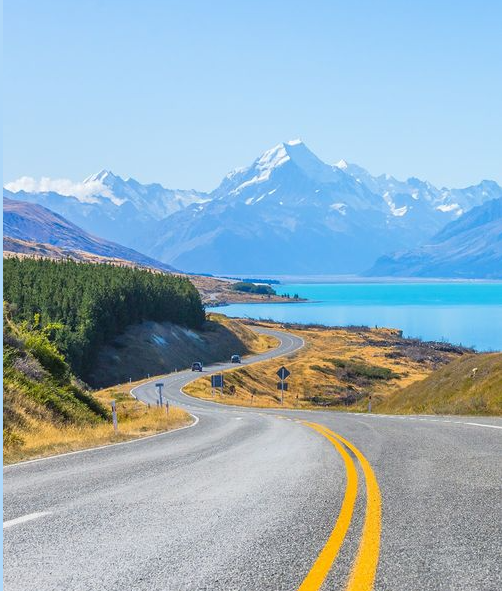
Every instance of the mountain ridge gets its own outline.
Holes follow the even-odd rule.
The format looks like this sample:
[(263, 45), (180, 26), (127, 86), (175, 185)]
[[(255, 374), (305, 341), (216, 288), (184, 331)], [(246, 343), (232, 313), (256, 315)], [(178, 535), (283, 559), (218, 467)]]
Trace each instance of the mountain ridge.
[[(209, 193), (169, 190), (156, 183), (144, 185), (130, 178), (124, 179), (105, 169), (84, 179), (84, 197), (64, 196), (53, 191), (37, 192), (18, 191), (14, 195), (16, 199), (38, 203), (60, 214), (87, 231), (120, 243), (189, 272), (222, 274), (265, 273), (351, 274), (364, 272), (381, 256), (394, 252), (408, 250), (428, 241), (448, 223), (461, 217), (466, 211), (493, 198), (502, 197), (502, 188), (494, 181), (487, 181), (462, 189), (438, 188), (413, 176), (402, 182), (388, 174), (374, 176), (360, 166), (342, 160), (333, 165), (323, 162), (299, 139), (280, 143), (264, 152), (248, 166), (235, 169), (223, 177), (219, 186)], [(8, 183), (7, 187), (20, 188), (22, 183)]]
[[(45, 244), (70, 250), (83, 251), (103, 257), (130, 261), (145, 267), (154, 268), (168, 272), (176, 271), (173, 267), (116, 243), (91, 235), (63, 217), (40, 205), (11, 199), (8, 192), (4, 189), (3, 212), (3, 225), (4, 241), (9, 238), (16, 240)], [(8, 242), (11, 247), (16, 246), (14, 242)], [(18, 245), (21, 250), (23, 245)]]
[(456, 220), (449, 223), (425, 244), (415, 249), (399, 252), (379, 258), (375, 263), (364, 275), (369, 276), (414, 277), (431, 277), (469, 279), (481, 278), (492, 279), (502, 279), (502, 198), (491, 200), (472, 209)]

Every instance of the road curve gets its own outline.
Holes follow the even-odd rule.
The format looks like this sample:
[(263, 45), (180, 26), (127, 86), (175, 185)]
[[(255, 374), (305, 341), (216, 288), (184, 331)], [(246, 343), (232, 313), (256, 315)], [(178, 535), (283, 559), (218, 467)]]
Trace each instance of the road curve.
[[(502, 504), (502, 419), (443, 417), (405, 417), (312, 411), (268, 410), (231, 407), (182, 395), (180, 387), (198, 375), (182, 372), (163, 377), (164, 395), (199, 418), (195, 427), (127, 444), (8, 467), (4, 471), (4, 584), (6, 590), (144, 590), (152, 591), (213, 590), (354, 590), (373, 589), (384, 590), (494, 590), (502, 588), (500, 553)], [(280, 348), (243, 361), (249, 363), (295, 352), (303, 343), (297, 336), (270, 330), (281, 338)], [(136, 388), (134, 394), (141, 400), (154, 403), (157, 397), (153, 382)], [(231, 364), (218, 364), (205, 371), (221, 371)]]

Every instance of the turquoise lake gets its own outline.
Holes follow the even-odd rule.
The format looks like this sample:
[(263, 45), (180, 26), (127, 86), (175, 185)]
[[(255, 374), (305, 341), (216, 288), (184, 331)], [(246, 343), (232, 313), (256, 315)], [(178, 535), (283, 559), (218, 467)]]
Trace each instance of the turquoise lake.
[(269, 318), (279, 322), (317, 323), (327, 325), (360, 325), (393, 327), (403, 330), (404, 336), (421, 338), (425, 340), (445, 340), (455, 344), (474, 347), (479, 351), (502, 351), (502, 283), (432, 283), (361, 283), (317, 284), (313, 283), (291, 284), (282, 284), (274, 287), (278, 293), (296, 294), (311, 301), (303, 303), (236, 304), (215, 308), (208, 308), (208, 311), (217, 311), (232, 316), (259, 319)]

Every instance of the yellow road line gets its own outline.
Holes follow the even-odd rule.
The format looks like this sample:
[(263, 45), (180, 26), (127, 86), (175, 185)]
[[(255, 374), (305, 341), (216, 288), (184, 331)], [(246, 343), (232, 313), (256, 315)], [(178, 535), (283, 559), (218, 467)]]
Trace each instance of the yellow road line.
[(322, 432), (327, 435), (329, 434), (337, 439), (350, 449), (358, 459), (364, 474), (366, 483), (366, 512), (359, 549), (345, 591), (372, 591), (379, 559), (381, 528), (381, 497), (379, 487), (374, 472), (365, 456), (352, 444), (341, 436), (324, 427)]
[(338, 554), (344, 540), (352, 518), (357, 494), (357, 485), (358, 477), (354, 462), (343, 446), (338, 441), (335, 437), (324, 431), (323, 427), (314, 423), (303, 423), (321, 434), (331, 442), (341, 456), (344, 461), (347, 481), (345, 493), (340, 512), (334, 528), (325, 545), (311, 569), (297, 591), (315, 591), (319, 590), (332, 566), (335, 559)]

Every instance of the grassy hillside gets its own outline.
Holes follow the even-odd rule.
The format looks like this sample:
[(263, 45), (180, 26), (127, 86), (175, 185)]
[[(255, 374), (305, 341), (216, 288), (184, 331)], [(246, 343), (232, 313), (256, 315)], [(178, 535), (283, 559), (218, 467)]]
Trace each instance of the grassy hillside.
[(376, 407), (377, 412), (407, 413), (502, 415), (502, 353), (466, 355), (433, 372), (426, 378), (394, 393)]
[(143, 270), (96, 264), (13, 258), (4, 260), (4, 298), (13, 306), (14, 320), (32, 322), (46, 328), (51, 327), (54, 341), (67, 358), (74, 372), (86, 380), (99, 348), (119, 334), (128, 326), (145, 320), (168, 321), (193, 328), (200, 327), (206, 319), (199, 293), (186, 278)]
[[(30, 328), (26, 323), (17, 324), (4, 312), (4, 355), (3, 359), (4, 379), (3, 433), (4, 445), (4, 459), (6, 463), (119, 441), (162, 431), (189, 422), (191, 418), (184, 411), (172, 408), (167, 418), (164, 409), (149, 409), (128, 396), (128, 392), (105, 391), (93, 395), (73, 376), (65, 359), (49, 339), (46, 331)], [(119, 432), (115, 434), (111, 423), (110, 402), (113, 397), (117, 402)]]
[[(280, 393), (276, 387), (278, 380), (276, 371), (283, 363), (292, 372), (287, 381), (289, 390), (285, 393), (285, 406), (314, 407), (331, 407), (337, 409), (366, 409), (369, 394), (375, 400), (384, 398), (403, 387), (423, 379), (435, 369), (464, 354), (464, 350), (442, 343), (429, 343), (411, 339), (404, 339), (398, 330), (380, 328), (356, 327), (335, 328), (297, 325), (282, 326), (305, 340), (305, 347), (288, 359), (266, 361), (249, 367), (237, 368), (226, 373), (224, 402), (231, 404), (241, 404), (271, 407), (279, 405)], [(184, 387), (187, 393), (209, 399), (211, 392), (209, 378), (202, 378)], [(267, 326), (281, 329), (281, 325), (263, 323)]]

